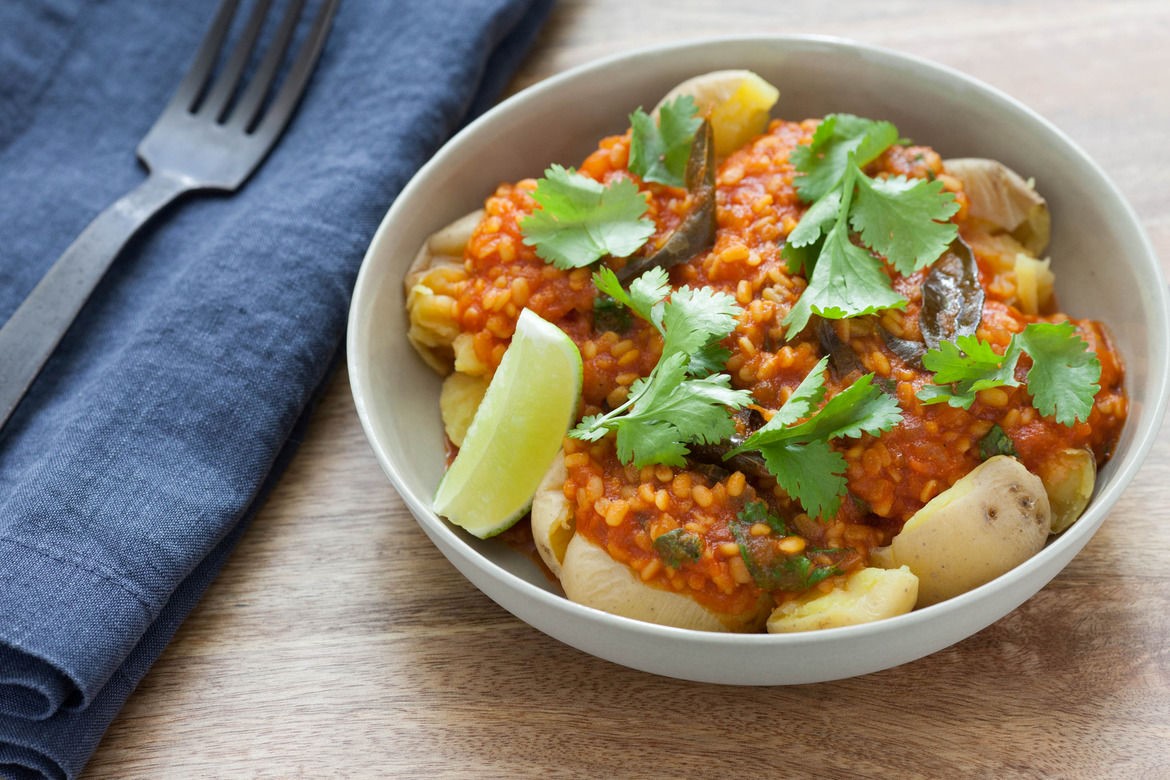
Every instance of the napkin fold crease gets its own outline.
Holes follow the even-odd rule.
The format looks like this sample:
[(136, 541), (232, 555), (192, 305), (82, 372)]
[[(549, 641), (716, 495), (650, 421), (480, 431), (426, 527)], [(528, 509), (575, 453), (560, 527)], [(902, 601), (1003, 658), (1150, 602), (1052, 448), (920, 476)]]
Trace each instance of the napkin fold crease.
[[(190, 196), (146, 227), (125, 249), (0, 436), (0, 777), (71, 778), (79, 775), (108, 725), (223, 564), (267, 488), (279, 475), (308, 409), (340, 354), (350, 293), (366, 245), (395, 195), (423, 162), (456, 130), (498, 98), (551, 8), (551, 0), (344, 0), (303, 104), (274, 152), (239, 194)], [(0, 5), (0, 321), (8, 317), (53, 261), (96, 214), (143, 179), (133, 151), (178, 84), (214, 11), (213, 4), (170, 0), (30, 0)]]

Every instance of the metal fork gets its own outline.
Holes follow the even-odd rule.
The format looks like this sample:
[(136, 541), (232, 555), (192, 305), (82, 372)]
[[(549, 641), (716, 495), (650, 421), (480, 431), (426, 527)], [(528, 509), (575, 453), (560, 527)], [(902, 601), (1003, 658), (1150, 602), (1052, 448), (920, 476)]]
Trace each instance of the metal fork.
[(138, 146), (136, 155), (149, 171), (149, 177), (98, 215), (63, 253), (0, 330), (0, 428), (7, 421), (111, 264), (131, 237), (156, 214), (185, 193), (201, 190), (236, 191), (265, 158), (286, 126), (316, 64), (339, 0), (324, 0), (276, 93), (265, 103), (304, 7), (304, 0), (292, 0), (258, 66), (245, 87), (241, 82), (272, 4), (270, 0), (258, 0), (236, 44), (217, 75), (213, 72), (239, 4), (238, 0), (223, 0), (190, 68), (166, 108)]

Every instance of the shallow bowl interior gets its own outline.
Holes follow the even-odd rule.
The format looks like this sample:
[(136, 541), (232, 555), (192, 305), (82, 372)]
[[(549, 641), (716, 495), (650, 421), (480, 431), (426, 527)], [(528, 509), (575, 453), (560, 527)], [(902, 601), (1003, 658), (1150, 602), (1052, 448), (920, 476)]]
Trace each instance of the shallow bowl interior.
[[(353, 393), (363, 427), (381, 465), (424, 530), (453, 565), (496, 602), (540, 630), (582, 650), (631, 667), (685, 679), (738, 684), (804, 683), (863, 674), (916, 659), (967, 637), (1011, 611), (1054, 577), (1094, 534), (1149, 449), (1167, 396), (1167, 309), (1165, 285), (1151, 247), (1132, 211), (1098, 168), (1056, 128), (1009, 97), (952, 70), (892, 52), (840, 40), (807, 36), (707, 40), (640, 51), (569, 71), (516, 95), (476, 121), (449, 143), (411, 181), (386, 216), (369, 249), (358, 278), (349, 320), (348, 359)], [(995, 581), (955, 599), (887, 621), (798, 635), (722, 635), (660, 627), (612, 616), (567, 601), (528, 559), (498, 542), (480, 542), (449, 526), (430, 511), (430, 501), (444, 466), (438, 405), (439, 380), (416, 356), (407, 341), (402, 278), (419, 247), (430, 233), (476, 207), (501, 182), (539, 175), (549, 162), (577, 165), (603, 135), (624, 132), (631, 109), (652, 106), (670, 87), (693, 75), (722, 68), (749, 68), (780, 87), (782, 97), (773, 114), (794, 120), (842, 111), (895, 121), (902, 135), (934, 147), (945, 157), (992, 157), (1033, 178), (1050, 203), (1054, 228), (1051, 250), (1061, 308), (1075, 316), (1106, 320), (1127, 363), (1131, 417), (1113, 460), (1102, 470), (1093, 504), (1077, 523), (1028, 562)]]

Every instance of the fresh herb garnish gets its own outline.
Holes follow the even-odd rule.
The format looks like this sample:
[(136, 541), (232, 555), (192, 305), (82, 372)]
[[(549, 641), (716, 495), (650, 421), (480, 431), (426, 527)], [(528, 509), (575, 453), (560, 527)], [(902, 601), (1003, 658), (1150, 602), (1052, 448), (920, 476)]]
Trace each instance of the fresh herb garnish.
[(629, 163), (629, 170), (647, 181), (678, 187), (686, 186), (685, 175), (695, 134), (702, 122), (693, 99), (690, 95), (683, 95), (665, 103), (659, 110), (657, 123), (639, 107), (629, 117), (632, 129)]
[(815, 410), (825, 396), (824, 374), (829, 360), (825, 357), (821, 359), (769, 421), (727, 456), (751, 450), (760, 452), (770, 473), (776, 478), (779, 485), (814, 517), (827, 518), (836, 514), (846, 488), (844, 456), (830, 447), (830, 440), (841, 437), (858, 438), (864, 433), (875, 435), (896, 425), (902, 418), (896, 400), (873, 384), (874, 374), (864, 375)]
[(519, 221), (524, 243), (535, 248), (537, 256), (563, 270), (586, 266), (607, 255), (626, 257), (640, 248), (656, 230), (654, 221), (644, 217), (649, 207), (646, 195), (629, 178), (621, 178), (604, 185), (569, 168), (554, 164), (547, 169), (532, 195), (541, 207)]
[(937, 350), (928, 350), (923, 357), (923, 366), (935, 373), (934, 384), (924, 386), (916, 395), (925, 404), (946, 402), (952, 407), (970, 409), (979, 390), (1003, 386), (1015, 387), (1020, 385), (1014, 374), (1021, 354), (1028, 354), (1033, 363), (1024, 377), (1033, 405), (1040, 413), (1068, 426), (1087, 419), (1098, 391), (1101, 366), (1096, 354), (1078, 334), (1071, 322), (1056, 323), (1031, 323), (1021, 332), (1014, 335), (1003, 355), (996, 353), (990, 344), (981, 341), (975, 336), (960, 336), (953, 342), (941, 342)]
[[(899, 139), (894, 125), (845, 114), (833, 114), (822, 120), (809, 144), (793, 149), (790, 158), (799, 175), (794, 182), (800, 199), (812, 204), (787, 240), (783, 252), (791, 271), (804, 270), (809, 285), (783, 322), (790, 338), (805, 328), (812, 313), (837, 320), (905, 306), (905, 300), (893, 290), (879, 256), (883, 256), (900, 273), (906, 276), (934, 262), (957, 236), (957, 226), (947, 221), (959, 208), (952, 194), (943, 191), (942, 182), (898, 177), (873, 179), (861, 169)], [(855, 244), (850, 236), (855, 230), (862, 245)]]
[(731, 296), (707, 288), (671, 290), (666, 271), (654, 268), (632, 281), (628, 291), (624, 289), (611, 269), (603, 268), (593, 275), (597, 289), (629, 307), (635, 314), (651, 323), (663, 337), (663, 353), (650, 375), (632, 382), (626, 402), (608, 413), (586, 416), (569, 434), (576, 438), (595, 442), (611, 430), (616, 432), (616, 451), (621, 460), (639, 467), (655, 463), (683, 466), (689, 443), (712, 444), (728, 438), (736, 431), (728, 410), (741, 408), (750, 401), (750, 392), (731, 388), (729, 375), (715, 372), (726, 362), (727, 352), (717, 343), (732, 331), (739, 308)]
[(768, 505), (763, 501), (757, 500), (745, 503), (742, 509), (737, 515), (738, 519), (750, 526), (759, 523), (766, 525), (775, 533), (781, 537), (790, 535), (787, 526), (781, 518), (769, 511)]
[(677, 528), (666, 532), (654, 539), (653, 545), (659, 556), (666, 565), (676, 569), (685, 563), (693, 563), (700, 559), (703, 549), (703, 541), (701, 537), (683, 528)]
[(1053, 417), (1057, 422), (1070, 426), (1079, 420), (1086, 421), (1092, 409), (1094, 399), (1100, 388), (1101, 365), (1097, 355), (1077, 333), (1072, 323), (1032, 323), (1014, 338), (1034, 361), (1026, 376), (1027, 389), (1032, 396), (1033, 406), (1043, 415)]
[[(736, 520), (730, 524), (733, 537), (738, 545), (741, 556), (753, 580), (761, 589), (769, 591), (780, 590), (797, 592), (805, 590), (839, 571), (835, 566), (818, 566), (804, 553), (786, 554), (777, 546), (778, 539), (787, 534), (783, 521), (769, 512), (765, 503), (760, 501), (746, 503)], [(776, 533), (757, 536), (753, 535), (750, 530), (753, 525), (761, 522), (769, 526)]]
[(621, 334), (628, 332), (632, 324), (632, 317), (628, 308), (608, 295), (600, 294), (594, 299), (593, 312), (594, 329), (599, 332), (611, 331)]
[(1011, 439), (999, 425), (993, 425), (980, 441), (979, 445), (980, 455), (983, 460), (999, 455), (1015, 456), (1018, 454)]

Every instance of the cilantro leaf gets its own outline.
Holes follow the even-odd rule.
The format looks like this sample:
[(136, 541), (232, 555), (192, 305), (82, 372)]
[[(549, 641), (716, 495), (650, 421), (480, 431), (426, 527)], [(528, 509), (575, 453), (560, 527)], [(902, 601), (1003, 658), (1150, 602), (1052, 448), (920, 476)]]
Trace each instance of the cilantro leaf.
[(692, 354), (698, 353), (712, 342), (712, 334), (728, 334), (734, 329), (737, 314), (741, 311), (733, 296), (707, 288), (694, 289), (685, 286), (671, 293), (669, 304), (663, 307), (661, 327), (668, 337), (664, 349)]
[(698, 535), (683, 528), (675, 528), (660, 535), (653, 540), (653, 547), (659, 556), (666, 565), (676, 569), (685, 563), (693, 563), (701, 559), (703, 548), (703, 539)]
[(955, 408), (969, 409), (974, 402), (978, 391), (995, 387), (1020, 385), (1013, 375), (1021, 352), (1014, 339), (1003, 355), (996, 353), (990, 344), (980, 341), (975, 335), (964, 335), (952, 341), (941, 341), (938, 349), (927, 350), (922, 359), (924, 367), (935, 373), (934, 384), (923, 386), (916, 396), (925, 404), (946, 403)]
[(829, 319), (839, 319), (872, 313), (884, 309), (905, 307), (906, 301), (894, 291), (878, 260), (850, 240), (842, 209), (835, 224), (826, 236), (805, 290), (782, 322), (790, 338), (801, 331), (813, 313)]
[(649, 208), (647, 198), (630, 179), (619, 179), (607, 186), (574, 171), (555, 164), (545, 170), (545, 177), (539, 180), (533, 197), (541, 207), (520, 221), (524, 244), (535, 248), (537, 255), (562, 270), (586, 266), (607, 255), (625, 257), (640, 248), (655, 231), (655, 223), (643, 217)]
[[(730, 530), (749, 573), (756, 585), (765, 590), (804, 591), (829, 576), (838, 573), (837, 566), (818, 566), (804, 553), (786, 554), (775, 543), (776, 538), (788, 533), (782, 521), (767, 511), (767, 505), (761, 501), (753, 501), (746, 504), (735, 520), (730, 523)], [(752, 536), (751, 527), (759, 522), (763, 522), (773, 529), (776, 535)]]
[(769, 423), (773, 427), (780, 428), (794, 425), (804, 418), (809, 416), (815, 407), (823, 402), (826, 392), (823, 377), (830, 359), (825, 355), (814, 367), (795, 389), (780, 409), (776, 411)]
[(998, 455), (1018, 456), (1013, 441), (999, 425), (993, 425), (986, 435), (979, 441), (979, 448), (981, 459), (986, 460)]
[(632, 324), (632, 318), (628, 309), (609, 295), (601, 294), (594, 298), (593, 311), (594, 328), (600, 332), (611, 331), (621, 334), (627, 333)]
[(902, 418), (896, 400), (873, 384), (873, 373), (863, 376), (834, 396), (809, 416), (811, 409), (825, 395), (824, 374), (829, 359), (823, 358), (801, 383), (787, 401), (767, 423), (726, 456), (749, 450), (759, 450), (769, 471), (785, 491), (800, 503), (810, 515), (823, 518), (836, 514), (846, 487), (844, 457), (830, 447), (829, 441), (836, 438), (858, 438), (864, 433), (875, 435), (896, 425)]
[(770, 512), (767, 503), (761, 500), (754, 500), (746, 503), (736, 517), (749, 526), (759, 523), (766, 525), (779, 536), (788, 536), (789, 532), (787, 526), (781, 518)]
[(707, 288), (670, 290), (665, 271), (654, 268), (634, 280), (626, 291), (609, 268), (603, 268), (593, 275), (597, 288), (653, 324), (663, 336), (663, 353), (650, 375), (632, 382), (626, 402), (606, 414), (587, 416), (569, 434), (574, 437), (595, 442), (611, 430), (616, 432), (615, 446), (620, 460), (640, 467), (654, 463), (684, 466), (688, 443), (712, 444), (730, 437), (736, 430), (728, 410), (741, 408), (750, 401), (750, 392), (731, 388), (728, 374), (713, 372), (717, 343), (732, 331), (740, 309), (730, 296)]
[[(616, 449), (620, 459), (639, 467), (654, 463), (683, 466), (688, 443), (710, 444), (725, 440), (736, 431), (727, 409), (744, 406), (751, 396), (745, 391), (731, 388), (729, 375), (718, 374), (700, 378), (687, 378), (687, 356), (676, 351), (660, 362), (650, 376), (636, 381), (630, 388), (631, 406), (611, 412), (601, 424), (616, 430)], [(619, 416), (614, 413), (620, 410), (625, 412)]]
[(841, 204), (841, 191), (833, 190), (815, 202), (804, 214), (797, 225), (787, 237), (786, 245), (794, 247), (804, 247), (813, 245), (823, 235), (828, 233), (831, 226), (837, 222)]
[(1033, 364), (1026, 376), (1027, 387), (1036, 409), (1046, 416), (1052, 416), (1057, 422), (1070, 426), (1078, 420), (1087, 420), (1093, 405), (1093, 400), (1100, 388), (1101, 365), (1096, 353), (1078, 336), (1072, 322), (1056, 323), (1031, 323), (1016, 338), (1025, 352), (1032, 358)]
[(945, 402), (952, 406), (969, 409), (980, 390), (1002, 386), (1020, 386), (1014, 372), (1020, 355), (1025, 352), (1033, 361), (1024, 379), (1033, 405), (1041, 414), (1069, 427), (1079, 420), (1087, 420), (1099, 385), (1101, 366), (1096, 354), (1077, 334), (1073, 323), (1038, 323), (1030, 323), (1023, 331), (1014, 335), (1004, 355), (997, 355), (990, 345), (972, 336), (961, 336), (953, 342), (941, 342), (937, 350), (928, 350), (923, 357), (924, 366), (935, 373), (934, 384), (922, 387), (916, 395), (925, 404)]
[(629, 163), (629, 170), (645, 180), (676, 187), (685, 187), (685, 174), (695, 134), (702, 123), (694, 99), (688, 95), (682, 95), (664, 104), (659, 111), (657, 125), (652, 117), (639, 108), (630, 115), (632, 130)]
[(633, 280), (628, 291), (622, 285), (616, 274), (612, 269), (602, 266), (592, 276), (597, 289), (630, 309), (641, 318), (653, 324), (661, 331), (661, 308), (664, 300), (670, 291), (669, 281), (667, 271), (660, 267), (652, 268)]
[(775, 476), (780, 487), (791, 496), (796, 497), (811, 517), (831, 517), (836, 514), (847, 485), (844, 475), (846, 464), (844, 457), (830, 447), (827, 441), (814, 440), (807, 442), (782, 442), (773, 445), (761, 447), (760, 452), (769, 471)]
[(864, 175), (857, 176), (858, 188), (850, 218), (851, 226), (859, 232), (863, 243), (885, 257), (902, 274), (909, 275), (935, 261), (957, 237), (958, 229), (954, 223), (946, 222), (959, 208), (953, 194), (943, 191), (943, 182), (920, 179), (909, 180), (901, 176), (883, 179), (872, 179)]
[(848, 114), (832, 114), (825, 117), (815, 132), (809, 144), (797, 146), (790, 155), (790, 160), (801, 174), (795, 181), (797, 192), (804, 201), (811, 202), (820, 199), (840, 183), (852, 158), (857, 165), (863, 166), (875, 159), (887, 148), (897, 142), (900, 134), (892, 123), (867, 119)]
[[(942, 182), (898, 178), (872, 179), (861, 169), (900, 139), (896, 128), (890, 122), (880, 122), (845, 114), (833, 114), (822, 120), (809, 143), (794, 148), (789, 158), (799, 174), (794, 181), (799, 197), (811, 205), (786, 240), (781, 253), (792, 273), (803, 272), (808, 279), (807, 288), (784, 319), (788, 339), (802, 331), (813, 314), (833, 319), (859, 316), (906, 305), (904, 299), (895, 293), (882, 265), (883, 256), (900, 274), (908, 275), (934, 262), (957, 237), (957, 226), (947, 221), (959, 209), (953, 195), (943, 190)], [(857, 231), (860, 245), (850, 236), (850, 229)]]

